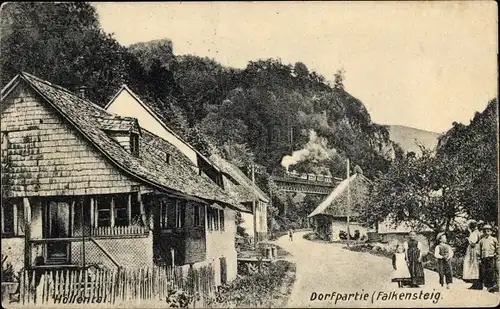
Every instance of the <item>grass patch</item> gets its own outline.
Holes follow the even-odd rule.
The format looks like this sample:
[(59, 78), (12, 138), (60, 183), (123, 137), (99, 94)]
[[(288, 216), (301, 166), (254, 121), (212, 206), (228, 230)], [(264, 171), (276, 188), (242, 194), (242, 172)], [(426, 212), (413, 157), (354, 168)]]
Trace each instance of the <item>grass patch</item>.
[(216, 298), (209, 304), (213, 308), (245, 308), (258, 307), (262, 308), (281, 307), (285, 306), (291, 293), (292, 286), (295, 279), (295, 275), (296, 269), (295, 264), (288, 261), (281, 260), (271, 264), (261, 272), (238, 278), (228, 284), (221, 286), (216, 294)]

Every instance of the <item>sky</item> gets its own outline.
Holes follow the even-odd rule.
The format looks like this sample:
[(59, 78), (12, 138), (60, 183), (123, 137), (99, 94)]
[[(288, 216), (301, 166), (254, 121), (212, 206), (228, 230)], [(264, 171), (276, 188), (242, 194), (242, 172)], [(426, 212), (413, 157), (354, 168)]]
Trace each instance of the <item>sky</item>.
[(489, 100), (497, 96), (498, 73), (497, 66), (498, 24), (496, 3), (492, 1), (451, 2), (410, 2), (220, 2), (180, 3), (168, 2), (130, 3), (92, 3), (97, 10), (103, 30), (113, 35), (123, 45), (165, 38), (172, 40), (175, 55), (190, 54), (212, 58), (226, 66), (244, 68), (249, 61), (279, 57), (284, 64), (293, 64), (298, 61), (305, 63), (310, 71), (314, 70), (332, 82), (334, 73), (342, 67), (345, 71), (345, 87), (348, 92), (362, 101), (372, 117), (372, 121), (380, 124), (403, 125), (440, 133), (449, 129), (454, 121), (468, 124), (475, 112), (484, 110)]

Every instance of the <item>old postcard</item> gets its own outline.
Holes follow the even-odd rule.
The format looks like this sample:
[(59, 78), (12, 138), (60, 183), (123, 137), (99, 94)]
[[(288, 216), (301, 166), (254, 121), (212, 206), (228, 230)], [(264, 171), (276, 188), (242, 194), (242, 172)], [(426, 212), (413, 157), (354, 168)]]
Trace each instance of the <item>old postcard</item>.
[(429, 2), (352, 2), (117, 2), (3, 3), (0, 10), (1, 158), (1, 286), (3, 308), (203, 308), (490, 307), (499, 305), (498, 188), (498, 27), (496, 1)]

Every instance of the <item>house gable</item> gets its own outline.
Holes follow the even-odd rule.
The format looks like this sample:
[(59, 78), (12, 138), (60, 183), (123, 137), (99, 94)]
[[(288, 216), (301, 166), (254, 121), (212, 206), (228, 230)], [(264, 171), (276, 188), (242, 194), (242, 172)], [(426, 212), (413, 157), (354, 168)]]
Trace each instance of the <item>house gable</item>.
[(127, 86), (123, 86), (115, 96), (108, 104), (105, 109), (109, 112), (124, 116), (137, 118), (141, 127), (166, 140), (177, 148), (197, 166), (197, 153), (183, 141), (174, 133), (165, 126), (158, 118), (153, 111), (134, 94)]
[(6, 181), (1, 184), (9, 196), (39, 196), (101, 194), (127, 192), (132, 191), (132, 186), (137, 186), (141, 184), (132, 179), (115, 167), (87, 140), (67, 121), (29, 87), (22, 81), (12, 88), (6, 97), (2, 99), (1, 130), (5, 148), (2, 152), (2, 170), (3, 176)]

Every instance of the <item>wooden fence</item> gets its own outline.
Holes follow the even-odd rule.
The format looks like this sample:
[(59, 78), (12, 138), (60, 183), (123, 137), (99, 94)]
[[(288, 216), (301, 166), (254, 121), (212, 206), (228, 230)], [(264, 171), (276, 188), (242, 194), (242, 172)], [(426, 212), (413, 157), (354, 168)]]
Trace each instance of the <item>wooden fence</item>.
[(99, 304), (107, 306), (111, 305), (124, 306), (139, 305), (149, 303), (165, 306), (169, 291), (173, 289), (180, 289), (190, 295), (198, 296), (193, 303), (192, 307), (206, 307), (208, 299), (214, 295), (215, 289), (215, 275), (213, 266), (209, 265), (197, 269), (191, 267), (185, 272), (182, 267), (159, 267), (131, 270), (121, 269), (117, 271), (105, 270), (85, 270), (25, 271), (21, 274), (20, 279), (18, 302), (21, 306), (30, 304), (51, 306), (68, 305), (77, 306)]

